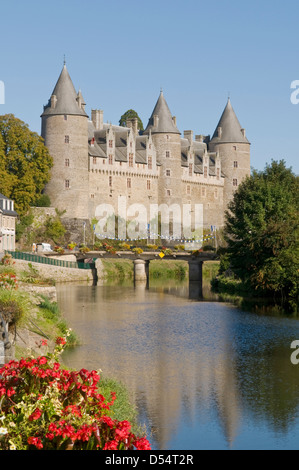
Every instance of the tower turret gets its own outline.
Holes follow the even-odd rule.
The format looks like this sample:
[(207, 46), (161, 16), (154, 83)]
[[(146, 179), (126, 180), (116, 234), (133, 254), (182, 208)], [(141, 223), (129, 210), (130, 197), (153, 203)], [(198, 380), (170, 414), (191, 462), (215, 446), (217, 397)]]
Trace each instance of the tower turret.
[(151, 133), (152, 137), (157, 153), (157, 160), (160, 164), (159, 191), (159, 204), (172, 204), (174, 203), (181, 204), (181, 149), (180, 132), (176, 125), (176, 118), (172, 116), (162, 91), (161, 92), (144, 133), (146, 135)]
[(223, 112), (209, 145), (209, 150), (215, 152), (219, 152), (221, 163), (221, 168), (225, 177), (224, 190), (224, 209), (226, 209), (227, 205), (232, 198), (235, 191), (240, 183), (248, 176), (250, 176), (250, 143), (247, 138), (244, 130), (241, 126), (229, 99)]
[(42, 122), (42, 129), (41, 134), (45, 141), (54, 162), (50, 181), (47, 186), (45, 192), (49, 195), (52, 205), (60, 210), (66, 210), (65, 216), (87, 219), (88, 209), (88, 196), (89, 192), (88, 179), (88, 117), (85, 111), (85, 103), (81, 91), (77, 93), (75, 89), (65, 63), (52, 94), (41, 116)]

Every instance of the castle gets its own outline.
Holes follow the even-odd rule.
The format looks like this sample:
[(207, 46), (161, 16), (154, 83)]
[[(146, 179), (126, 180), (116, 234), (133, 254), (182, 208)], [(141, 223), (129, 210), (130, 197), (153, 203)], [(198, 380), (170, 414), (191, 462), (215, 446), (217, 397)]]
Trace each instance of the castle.
[(103, 110), (92, 109), (91, 118), (87, 115), (81, 89), (77, 94), (65, 64), (50, 98), (41, 115), (42, 125), (41, 134), (54, 162), (51, 179), (45, 191), (50, 197), (52, 205), (60, 210), (65, 210), (64, 219), (76, 221), (80, 224), (91, 221), (95, 216), (97, 206), (104, 203), (111, 205), (117, 210), (119, 196), (125, 197), (128, 205), (141, 204), (149, 209), (150, 204), (166, 204), (170, 206), (174, 204), (203, 204), (203, 224), (206, 228), (223, 226), (226, 207), (240, 183), (250, 172), (250, 144), (236, 116), (229, 98), (212, 138), (201, 135), (194, 135), (193, 131), (187, 130), (182, 136), (177, 126), (176, 118), (172, 116), (162, 90), (144, 131), (139, 131), (137, 118), (128, 120), (125, 127), (104, 123)]

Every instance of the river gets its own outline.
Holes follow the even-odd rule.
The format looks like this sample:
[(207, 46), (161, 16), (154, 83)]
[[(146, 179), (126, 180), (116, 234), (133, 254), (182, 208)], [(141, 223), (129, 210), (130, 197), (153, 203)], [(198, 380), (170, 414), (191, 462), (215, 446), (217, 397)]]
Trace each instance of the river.
[(270, 312), (254, 313), (242, 310), (229, 303), (222, 303), (207, 295), (203, 302), (189, 299), (188, 283), (165, 282), (161, 283), (151, 283), (149, 290), (142, 286), (135, 288), (131, 285), (109, 285), (97, 286), (66, 284), (57, 286), (58, 303), (69, 325), (79, 334), (82, 344), (63, 355), (63, 361), (66, 366), (77, 368), (102, 369), (104, 374), (122, 381), (130, 391), (133, 402), (138, 406), (140, 423), (145, 424), (152, 448), (158, 450), (239, 449), (299, 449), (299, 402), (298, 381), (299, 367), (291, 363), (291, 343), (299, 338), (299, 320)]

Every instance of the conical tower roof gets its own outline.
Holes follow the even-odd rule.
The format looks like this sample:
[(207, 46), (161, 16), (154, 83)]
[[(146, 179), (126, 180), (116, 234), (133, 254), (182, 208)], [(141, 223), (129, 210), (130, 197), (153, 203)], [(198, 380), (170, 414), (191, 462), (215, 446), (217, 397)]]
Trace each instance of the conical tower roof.
[[(250, 143), (244, 134), (243, 134), (241, 125), (240, 124), (232, 106), (229, 98), (228, 101), (212, 138), (211, 143)], [(221, 136), (218, 132), (218, 128), (221, 128)]]
[(147, 126), (143, 134), (149, 134), (150, 130), (152, 134), (157, 133), (169, 133), (180, 134), (180, 132), (176, 126), (173, 119), (170, 111), (162, 91), (161, 91), (160, 95), (150, 118)]
[(55, 107), (51, 107), (51, 98), (46, 106), (44, 106), (44, 111), (42, 116), (49, 115), (57, 115), (61, 114), (72, 115), (77, 115), (88, 116), (82, 108), (78, 106), (77, 94), (67, 69), (65, 63), (52, 94), (52, 96), (55, 95), (56, 99), (56, 103)]

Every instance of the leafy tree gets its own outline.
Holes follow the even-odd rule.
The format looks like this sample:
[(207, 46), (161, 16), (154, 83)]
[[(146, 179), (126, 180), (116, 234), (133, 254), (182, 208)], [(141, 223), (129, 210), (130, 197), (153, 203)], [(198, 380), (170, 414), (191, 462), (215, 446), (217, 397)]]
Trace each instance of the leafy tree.
[(16, 211), (21, 215), (25, 214), (32, 203), (41, 195), (45, 185), (50, 180), (50, 170), (52, 166), (52, 159), (41, 137), (36, 133), (30, 131), (28, 125), (11, 114), (0, 116), (0, 192), (10, 198), (14, 199), (15, 203)]
[(299, 179), (293, 174), (291, 169), (286, 168), (284, 161), (277, 162), (273, 161), (271, 165), (267, 165), (264, 171), (260, 172), (256, 171), (240, 185), (229, 205), (226, 215), (225, 237), (228, 244), (227, 252), (232, 270), (241, 280), (255, 290), (285, 299), (291, 299), (295, 305), (298, 301), (299, 269), (299, 246), (298, 242), (299, 228)]
[(119, 121), (119, 125), (125, 127), (126, 127), (127, 118), (128, 119), (137, 118), (138, 120), (138, 126), (139, 130), (143, 131), (144, 129), (142, 121), (136, 111), (132, 109), (126, 111), (121, 117)]

